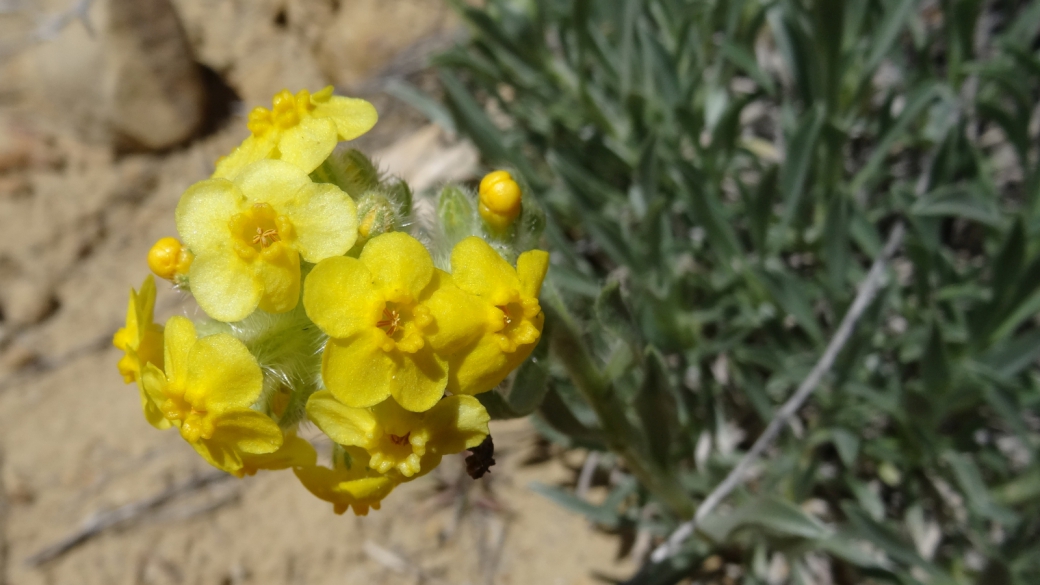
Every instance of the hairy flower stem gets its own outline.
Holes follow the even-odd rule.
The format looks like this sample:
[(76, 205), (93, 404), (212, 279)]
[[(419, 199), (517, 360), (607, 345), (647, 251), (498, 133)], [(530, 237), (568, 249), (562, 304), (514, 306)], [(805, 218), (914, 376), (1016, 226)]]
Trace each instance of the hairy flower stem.
[[(205, 335), (220, 332), (228, 332), (244, 343), (252, 355), (256, 358), (264, 373), (264, 391), (258, 402), (262, 411), (273, 415), (284, 430), (294, 426), (303, 418), (306, 401), (318, 388), (319, 378), (314, 375), (321, 368), (321, 353), (326, 337), (306, 316), (304, 309), (301, 305), (289, 312), (280, 314), (256, 312), (243, 321), (228, 324), (212, 321), (199, 323), (199, 333)], [(288, 399), (278, 409), (273, 406), (273, 397), (283, 389), (289, 391)]]
[(548, 320), (553, 321), (550, 349), (558, 360), (566, 369), (571, 379), (593, 409), (604, 431), (604, 437), (610, 448), (624, 459), (631, 472), (656, 496), (683, 518), (690, 518), (694, 509), (693, 502), (674, 475), (652, 462), (652, 458), (636, 449), (637, 433), (626, 417), (624, 406), (619, 402), (611, 384), (605, 380), (593, 361), (582, 340), (576, 323), (555, 291), (547, 291), (548, 302), (544, 306)]

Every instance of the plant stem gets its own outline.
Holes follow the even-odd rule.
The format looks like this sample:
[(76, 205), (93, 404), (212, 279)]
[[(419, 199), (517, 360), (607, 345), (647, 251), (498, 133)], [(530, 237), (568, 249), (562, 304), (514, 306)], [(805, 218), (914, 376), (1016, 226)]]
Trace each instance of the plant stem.
[(675, 476), (653, 464), (650, 458), (636, 450), (637, 439), (636, 434), (610, 384), (603, 377), (585, 347), (574, 319), (569, 313), (557, 294), (549, 293), (549, 303), (544, 307), (548, 316), (553, 322), (550, 350), (567, 371), (575, 385), (596, 413), (602, 427), (609, 447), (624, 459), (631, 472), (656, 496), (683, 518), (689, 518), (693, 511), (693, 502)]

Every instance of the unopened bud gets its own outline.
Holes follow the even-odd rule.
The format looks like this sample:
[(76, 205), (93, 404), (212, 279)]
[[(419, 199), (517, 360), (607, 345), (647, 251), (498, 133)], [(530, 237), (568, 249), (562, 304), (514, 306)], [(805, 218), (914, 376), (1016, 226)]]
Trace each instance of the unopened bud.
[(353, 198), (357, 198), (366, 192), (379, 186), (381, 177), (379, 172), (366, 155), (357, 150), (334, 151), (321, 165), (309, 175), (314, 182), (334, 184)]
[(176, 239), (172, 237), (165, 237), (158, 240), (149, 251), (147, 258), (149, 268), (159, 277), (181, 284), (185, 281), (191, 264), (194, 258), (193, 254)]
[(475, 216), (472, 203), (472, 194), (468, 194), (455, 185), (447, 185), (440, 192), (437, 205), (437, 211), (441, 226), (449, 241), (452, 246), (466, 237), (474, 235)]
[(380, 173), (367, 156), (359, 150), (352, 149), (342, 152), (338, 158), (338, 163), (342, 173), (345, 191), (352, 196), (357, 196), (377, 186), (380, 181)]
[(413, 196), (409, 186), (405, 181), (395, 178), (383, 182), (379, 189), (395, 207), (398, 218), (406, 218), (411, 213)]
[(523, 208), (521, 215), (515, 223), (516, 227), (516, 237), (514, 243), (515, 248), (518, 253), (539, 247), (539, 241), (546, 224), (546, 218), (545, 213), (536, 201), (530, 201)]
[(482, 180), (479, 187), (479, 213), (487, 225), (494, 231), (503, 232), (511, 225), (520, 214), (522, 194), (519, 186), (507, 171), (495, 171), (485, 176)]
[(379, 193), (368, 193), (361, 197), (357, 202), (358, 214), (358, 242), (362, 243), (376, 236), (393, 230), (395, 225), (395, 205), (388, 200), (385, 196)]

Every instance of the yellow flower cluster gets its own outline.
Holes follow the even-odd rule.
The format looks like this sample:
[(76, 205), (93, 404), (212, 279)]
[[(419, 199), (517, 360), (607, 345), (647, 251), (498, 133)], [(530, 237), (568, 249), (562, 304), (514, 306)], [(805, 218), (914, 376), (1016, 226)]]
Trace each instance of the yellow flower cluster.
[[(435, 469), (443, 456), (475, 448), (488, 438), (489, 414), (474, 396), (497, 386), (530, 355), (540, 339), (544, 318), (537, 298), (548, 267), (548, 253), (535, 249), (518, 254), (515, 267), (481, 237), (465, 237), (450, 247), (450, 261), (440, 270), (423, 242), (385, 222), (379, 234), (366, 230), (359, 242), (359, 217), (352, 186), (320, 181), (314, 169), (345, 158), (330, 157), (337, 142), (357, 137), (373, 127), (377, 113), (366, 101), (334, 96), (330, 87), (318, 92), (278, 93), (270, 110), (258, 108), (249, 115), (250, 136), (229, 156), (218, 161), (214, 175), (187, 188), (175, 210), (179, 240), (163, 237), (147, 255), (154, 273), (189, 291), (208, 318), (197, 322), (175, 315), (163, 327), (152, 322), (157, 289), (151, 276), (130, 297), (126, 326), (113, 337), (114, 345), (125, 352), (118, 369), (127, 383), (137, 383), (147, 422), (160, 429), (173, 427), (211, 465), (241, 477), (263, 469), (293, 469), (303, 486), (342, 513), (349, 508), (364, 516), (398, 485)], [(504, 231), (520, 214), (520, 187), (502, 170), (481, 182), (478, 208), (490, 234)], [(296, 434), (301, 421), (310, 420), (334, 442), (331, 461), (320, 466), (314, 446)]]

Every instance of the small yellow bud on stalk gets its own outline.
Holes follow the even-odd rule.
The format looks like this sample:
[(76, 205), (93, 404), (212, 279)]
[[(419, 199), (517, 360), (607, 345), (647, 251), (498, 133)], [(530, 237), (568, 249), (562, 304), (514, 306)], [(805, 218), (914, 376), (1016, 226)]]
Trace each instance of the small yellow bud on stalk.
[(172, 281), (181, 281), (187, 274), (195, 256), (174, 237), (165, 237), (158, 240), (149, 251), (147, 258), (149, 268), (159, 277)]
[(521, 202), (522, 194), (519, 185), (514, 181), (509, 172), (502, 170), (490, 173), (483, 178), (479, 187), (479, 213), (488, 226), (494, 231), (503, 232), (514, 222), (521, 212)]

